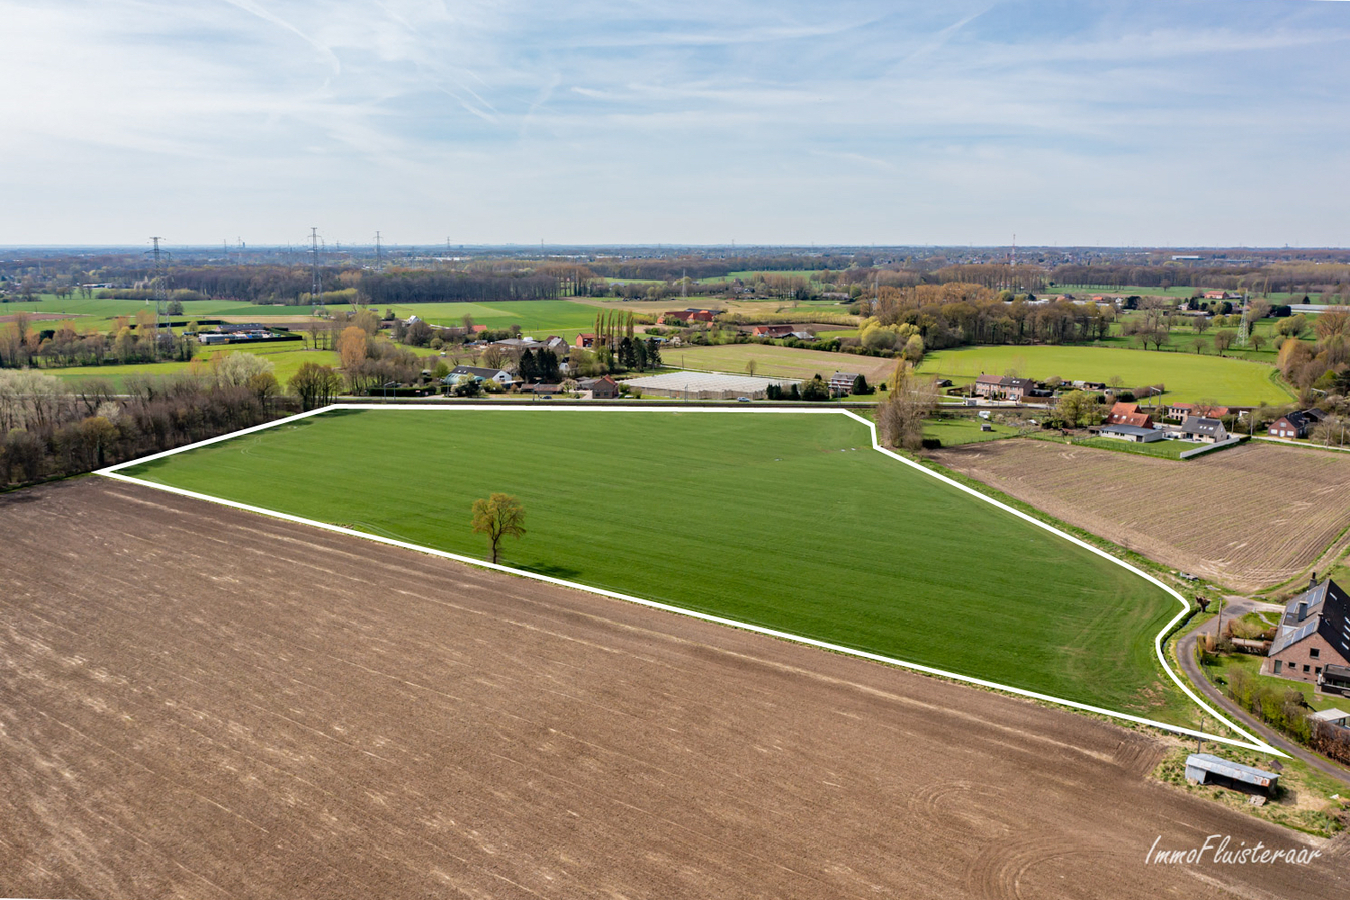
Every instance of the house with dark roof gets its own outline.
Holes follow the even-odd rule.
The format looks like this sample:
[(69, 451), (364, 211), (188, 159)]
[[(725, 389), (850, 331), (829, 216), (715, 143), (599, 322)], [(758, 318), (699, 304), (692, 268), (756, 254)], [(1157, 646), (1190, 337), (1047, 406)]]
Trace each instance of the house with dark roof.
[(1033, 392), (1036, 384), (1033, 380), (1007, 376), (979, 375), (973, 387), (974, 395), (994, 399), (998, 399), (1020, 401)]
[(1229, 439), (1228, 434), (1221, 421), (1217, 419), (1197, 416), (1187, 416), (1180, 427), (1183, 439), (1203, 443), (1215, 443)]
[(1325, 686), (1327, 667), (1332, 667), (1332, 675), (1350, 669), (1350, 598), (1331, 578), (1319, 583), (1314, 582), (1308, 590), (1292, 598), (1285, 607), (1276, 634), (1260, 673), (1315, 684), (1320, 689)]
[(1283, 438), (1306, 438), (1315, 426), (1326, 417), (1326, 413), (1321, 410), (1314, 408), (1312, 409), (1292, 412), (1272, 422), (1268, 430), (1269, 436)]

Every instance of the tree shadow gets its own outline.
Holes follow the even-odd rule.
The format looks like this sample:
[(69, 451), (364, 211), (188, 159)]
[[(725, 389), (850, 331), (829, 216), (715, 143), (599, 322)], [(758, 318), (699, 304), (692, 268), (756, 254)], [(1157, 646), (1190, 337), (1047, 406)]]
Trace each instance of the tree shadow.
[(537, 563), (528, 565), (516, 565), (521, 570), (544, 576), (568, 580), (574, 580), (581, 575), (581, 571), (572, 568), (546, 563)]

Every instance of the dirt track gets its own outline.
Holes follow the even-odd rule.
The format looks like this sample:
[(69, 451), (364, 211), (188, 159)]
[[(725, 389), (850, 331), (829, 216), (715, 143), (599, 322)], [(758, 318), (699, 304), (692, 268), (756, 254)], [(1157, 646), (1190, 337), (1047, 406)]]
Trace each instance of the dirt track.
[(1310, 866), (1144, 866), (1150, 845), (1188, 850), (1212, 833), (1281, 848), (1323, 844), (1146, 780), (1161, 745), (1108, 724), (852, 659), (124, 484), (89, 479), (0, 496), (0, 895), (80, 897), (877, 897), (1330, 897), (1350, 895), (1350, 860), (1341, 841)]
[(1350, 486), (1350, 455), (1262, 443), (1229, 449), (1183, 462), (1128, 453), (1033, 440), (1000, 440), (935, 452), (935, 460), (1079, 527), (1176, 568), (1209, 577), (1238, 590), (1252, 591), (1277, 585), (1313, 567), (1321, 572), (1350, 544), (1350, 507), (1343, 499)]

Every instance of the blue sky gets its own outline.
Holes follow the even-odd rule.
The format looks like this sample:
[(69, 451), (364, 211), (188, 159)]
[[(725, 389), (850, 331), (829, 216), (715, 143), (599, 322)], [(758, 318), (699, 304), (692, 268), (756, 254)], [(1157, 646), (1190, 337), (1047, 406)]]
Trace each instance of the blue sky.
[(1006, 244), (1016, 232), (1019, 244), (1350, 245), (1350, 3), (1304, 0), (1201, 2), (989, 2), (681, 3), (223, 0), (0, 0), (0, 84), (0, 244), (138, 242), (153, 232), (179, 245), (242, 238), (251, 244), (301, 242), (315, 224), (328, 242), (369, 243), (377, 229), (395, 243), (707, 243)]

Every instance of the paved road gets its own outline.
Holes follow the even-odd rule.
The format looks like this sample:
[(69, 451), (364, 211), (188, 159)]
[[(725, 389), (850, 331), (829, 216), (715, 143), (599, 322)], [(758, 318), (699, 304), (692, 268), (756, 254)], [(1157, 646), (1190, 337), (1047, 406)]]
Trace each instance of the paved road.
[[(1325, 759), (1292, 742), (1256, 719), (1236, 705), (1212, 684), (1201, 671), (1196, 659), (1195, 646), (1198, 635), (1215, 627), (1207, 623), (1204, 628), (1193, 630), (1181, 638), (1178, 644), (1177, 653), (1183, 670), (1193, 685), (1222, 710), (1233, 716), (1242, 724), (1273, 746), (1296, 757), (1324, 773), (1350, 786), (1350, 770)], [(1250, 611), (1279, 609), (1277, 605), (1235, 597), (1229, 599), (1224, 611), (1224, 618), (1239, 617)]]

